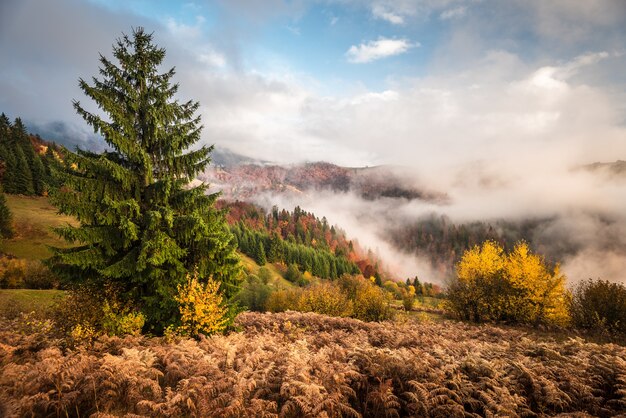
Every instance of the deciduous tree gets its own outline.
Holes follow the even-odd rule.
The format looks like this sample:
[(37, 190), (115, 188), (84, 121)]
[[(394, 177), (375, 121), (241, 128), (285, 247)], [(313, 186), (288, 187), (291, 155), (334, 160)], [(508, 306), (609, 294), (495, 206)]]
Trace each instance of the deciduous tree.
[(448, 294), (448, 303), (450, 308), (462, 317), (476, 321), (487, 320), (494, 320), (537, 324), (542, 323), (562, 325), (568, 321), (567, 303), (569, 295), (565, 288), (565, 277), (560, 273), (558, 265), (551, 269), (542, 257), (532, 253), (525, 242), (519, 242), (508, 255), (500, 245), (492, 241), (486, 241), (480, 246), (476, 246), (466, 251), (457, 266), (457, 278), (450, 286)]

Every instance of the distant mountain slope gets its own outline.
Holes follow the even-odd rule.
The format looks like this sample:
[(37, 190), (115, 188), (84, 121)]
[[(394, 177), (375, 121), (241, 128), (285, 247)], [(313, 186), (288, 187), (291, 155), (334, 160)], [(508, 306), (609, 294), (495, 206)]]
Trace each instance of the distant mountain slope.
[(221, 147), (216, 146), (211, 154), (211, 165), (216, 167), (225, 168), (229, 168), (244, 164), (260, 164), (264, 163), (263, 161), (241, 155), (233, 152), (228, 149)]
[(619, 177), (626, 178), (626, 161), (622, 160), (618, 160), (614, 162), (603, 163), (601, 162), (597, 162), (590, 164), (581, 166), (579, 169), (594, 173), (607, 175), (610, 177)]
[(223, 191), (224, 197), (230, 199), (249, 199), (262, 192), (296, 194), (319, 190), (326, 190), (345, 193), (351, 192), (367, 200), (374, 200), (382, 198), (414, 200), (421, 200), (436, 203), (443, 203), (448, 199), (445, 194), (429, 190), (417, 184), (401, 167), (381, 166), (370, 168), (351, 168), (338, 166), (327, 162), (318, 162), (284, 166), (251, 161), (246, 157), (242, 157), (228, 151), (218, 151), (214, 156), (214, 164), (198, 177)]

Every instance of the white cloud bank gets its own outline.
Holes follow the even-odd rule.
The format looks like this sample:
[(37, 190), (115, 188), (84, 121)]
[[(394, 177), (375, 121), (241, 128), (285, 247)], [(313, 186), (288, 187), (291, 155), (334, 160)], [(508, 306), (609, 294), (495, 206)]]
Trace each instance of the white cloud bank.
[(420, 43), (412, 43), (406, 39), (392, 39), (381, 37), (379, 37), (378, 40), (372, 41), (358, 45), (359, 46), (353, 45), (346, 53), (348, 61), (354, 63), (366, 63), (388, 57), (402, 54), (415, 47), (419, 47)]
[[(260, 77), (247, 77), (244, 81), (214, 80), (191, 86), (202, 103), (207, 142), (219, 138), (220, 144), (249, 155), (281, 162), (328, 160), (347, 166), (381, 163), (398, 164), (409, 167), (422, 186), (447, 193), (451, 203), (445, 206), (416, 202), (401, 204), (394, 202), (372, 203), (347, 195), (318, 195), (307, 201), (284, 202), (289, 209), (296, 204), (338, 223), (363, 244), (377, 250), (401, 274), (436, 277), (423, 260), (399, 253), (383, 242), (384, 224), (391, 219), (410, 221), (433, 212), (447, 215), (455, 222), (496, 219), (559, 218), (542, 236), (543, 240), (563, 238), (563, 243), (574, 242), (581, 250), (575, 256), (562, 260), (564, 271), (572, 281), (594, 276), (623, 282), (620, 267), (626, 268), (626, 242), (612, 238), (600, 240), (611, 229), (626, 230), (626, 189), (625, 183), (606, 183), (590, 175), (571, 171), (578, 165), (626, 158), (626, 127), (618, 98), (609, 87), (586, 82), (600, 69), (624, 59), (618, 54), (602, 51), (581, 55), (566, 61), (554, 60), (537, 65), (523, 64), (516, 55), (502, 51), (489, 51), (478, 63), (463, 72), (430, 77), (389, 80), (389, 89), (379, 92), (365, 90), (341, 97), (320, 96), (294, 79), (288, 82)], [(597, 216), (605, 216), (614, 223), (603, 230), (596, 221)], [(210, 95), (221, 97), (220, 101), (210, 99)]]

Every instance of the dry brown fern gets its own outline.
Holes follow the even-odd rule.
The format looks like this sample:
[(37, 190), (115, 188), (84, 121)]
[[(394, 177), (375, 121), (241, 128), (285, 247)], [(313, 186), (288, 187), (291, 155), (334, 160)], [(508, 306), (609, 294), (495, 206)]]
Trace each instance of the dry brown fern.
[(36, 416), (141, 416), (176, 417), (381, 416), (457, 416), (462, 417), (494, 416), (527, 417), (552, 416), (619, 416), (626, 408), (626, 348), (612, 344), (595, 344), (576, 339), (559, 342), (537, 338), (516, 330), (459, 323), (365, 323), (349, 318), (332, 318), (310, 313), (285, 312), (280, 314), (244, 313), (237, 319), (241, 332), (194, 341), (186, 339), (167, 341), (159, 338), (129, 337), (121, 338), (101, 337), (89, 345), (68, 351), (45, 328), (30, 334), (23, 334), (15, 321), (0, 321), (0, 414), (7, 417)]

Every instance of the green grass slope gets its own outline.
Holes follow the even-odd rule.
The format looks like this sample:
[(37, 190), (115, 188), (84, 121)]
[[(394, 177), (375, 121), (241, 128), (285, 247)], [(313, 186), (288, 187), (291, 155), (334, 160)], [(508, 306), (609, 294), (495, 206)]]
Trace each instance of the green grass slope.
[(11, 239), (0, 241), (0, 252), (12, 255), (16, 257), (31, 260), (41, 260), (49, 257), (51, 253), (47, 246), (63, 247), (68, 245), (52, 231), (52, 228), (69, 224), (78, 225), (77, 220), (71, 217), (58, 214), (56, 208), (52, 206), (47, 197), (30, 197), (14, 195), (6, 195), (7, 204), (13, 215), (15, 233), (15, 237)]
[[(286, 268), (276, 264), (268, 263), (264, 266), (270, 273), (270, 279), (268, 282), (269, 286), (279, 289), (287, 289), (293, 287), (293, 284), (285, 279), (284, 275)], [(249, 274), (259, 275), (259, 271), (261, 268), (253, 259), (241, 253), (239, 253), (240, 258), (245, 272)]]
[(59, 298), (63, 297), (66, 292), (59, 290), (42, 290), (20, 289), (0, 289), (0, 316), (13, 317), (22, 312), (26, 313), (33, 312), (38, 316), (43, 317), (47, 314), (49, 310)]

